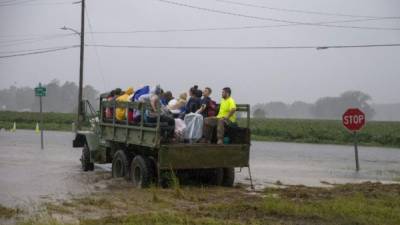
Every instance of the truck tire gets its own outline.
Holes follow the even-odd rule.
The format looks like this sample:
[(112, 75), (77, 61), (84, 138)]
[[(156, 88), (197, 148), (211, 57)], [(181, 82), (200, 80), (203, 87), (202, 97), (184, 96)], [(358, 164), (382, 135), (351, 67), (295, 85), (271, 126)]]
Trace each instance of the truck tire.
[(128, 178), (129, 174), (129, 167), (128, 158), (124, 151), (122, 150), (118, 150), (114, 155), (112, 163), (112, 176), (113, 178), (117, 178), (121, 177)]
[(151, 162), (148, 158), (138, 155), (137, 154), (132, 161), (131, 165), (130, 178), (133, 184), (136, 188), (144, 188), (148, 187), (151, 183), (154, 176), (154, 169), (152, 166)]
[(82, 150), (82, 153), (80, 161), (81, 161), (82, 170), (86, 172), (87, 171), (93, 171), (94, 169), (94, 163), (91, 163), (90, 160), (90, 152), (89, 148), (87, 144), (84, 144), (84, 146)]
[(235, 175), (235, 170), (232, 166), (231, 168), (223, 168), (223, 175), (222, 186), (229, 187), (233, 187), (234, 183)]

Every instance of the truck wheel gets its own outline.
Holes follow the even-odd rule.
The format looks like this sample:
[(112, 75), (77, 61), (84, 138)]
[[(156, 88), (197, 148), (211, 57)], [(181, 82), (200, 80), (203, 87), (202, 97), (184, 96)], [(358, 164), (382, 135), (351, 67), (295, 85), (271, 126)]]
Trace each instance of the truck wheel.
[(235, 169), (231, 167), (232, 168), (223, 168), (223, 175), (222, 186), (229, 187), (233, 187), (234, 183), (235, 175)]
[(90, 151), (88, 146), (86, 145), (88, 144), (84, 144), (84, 148), (82, 149), (82, 153), (80, 161), (81, 161), (82, 169), (82, 170), (86, 172), (87, 171), (93, 171), (94, 169), (94, 163), (91, 163), (90, 160)]
[(127, 178), (128, 177), (129, 167), (128, 158), (124, 151), (122, 150), (118, 150), (114, 155), (112, 163), (112, 177), (115, 178), (123, 177)]
[(144, 188), (149, 186), (154, 176), (154, 170), (151, 163), (149, 159), (139, 155), (134, 157), (131, 164), (131, 169), (130, 178), (133, 184), (136, 188)]

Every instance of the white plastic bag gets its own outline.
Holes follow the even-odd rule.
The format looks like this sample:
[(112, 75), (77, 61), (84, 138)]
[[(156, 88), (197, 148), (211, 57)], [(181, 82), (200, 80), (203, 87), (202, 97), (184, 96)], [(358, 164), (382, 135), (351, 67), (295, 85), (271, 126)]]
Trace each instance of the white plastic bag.
[(186, 125), (186, 127), (184, 137), (187, 140), (191, 143), (195, 142), (202, 138), (203, 126), (203, 116), (200, 114), (194, 113), (190, 113), (185, 116), (184, 121)]
[(181, 119), (175, 119), (175, 136), (178, 142), (183, 142), (184, 138), (184, 134), (186, 127), (185, 122)]

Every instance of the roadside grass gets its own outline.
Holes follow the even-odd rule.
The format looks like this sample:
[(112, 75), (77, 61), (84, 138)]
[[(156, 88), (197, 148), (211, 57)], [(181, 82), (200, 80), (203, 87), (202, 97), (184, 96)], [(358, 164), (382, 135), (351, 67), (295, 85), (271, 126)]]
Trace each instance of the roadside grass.
[(65, 207), (67, 204), (57, 205), (59, 204), (51, 203), (45, 203), (45, 207), (48, 212), (51, 212), (65, 214), (70, 214), (73, 212), (67, 207)]
[(38, 224), (53, 225), (67, 225), (69, 221), (63, 221), (63, 215), (75, 219), (76, 223), (69, 224), (94, 225), (110, 225), (165, 224), (199, 224), (203, 225), (226, 224), (319, 224), (338, 224), (379, 225), (384, 224), (391, 225), (400, 224), (400, 184), (394, 184), (367, 183), (358, 184), (335, 185), (329, 188), (322, 188), (299, 186), (286, 186), (282, 188), (268, 188), (254, 193), (241, 188), (205, 187), (180, 187), (182, 195), (177, 196), (175, 188), (167, 189), (161, 189), (153, 186), (148, 189), (135, 189), (128, 187), (113, 189), (105, 193), (98, 193), (91, 196), (69, 200), (66, 204), (60, 202), (58, 207), (48, 207), (48, 222), (43, 222), (43, 217), (38, 221), (32, 220), (19, 223), (19, 225), (34, 225)]
[(46, 217), (39, 217), (28, 219), (24, 221), (18, 223), (18, 225), (40, 225), (69, 225), (71, 224), (66, 224), (59, 221), (53, 218), (45, 216)]
[[(274, 141), (293, 142), (306, 143), (329, 144), (353, 144), (353, 135), (344, 128), (340, 120), (316, 120), (294, 119), (251, 119), (251, 125), (252, 139), (262, 141)], [(358, 140), (361, 145), (371, 146), (400, 147), (400, 122), (392, 122), (370, 121), (366, 125), (358, 134)], [(242, 123), (245, 121), (239, 121)]]
[(338, 185), (332, 188), (316, 188), (300, 186), (290, 186), (286, 188), (268, 188), (264, 190), (264, 197), (255, 202), (243, 201), (239, 201), (229, 205), (219, 204), (210, 207), (215, 217), (222, 218), (239, 218), (244, 217), (258, 221), (263, 222), (273, 217), (285, 221), (283, 224), (293, 224), (289, 221), (303, 221), (307, 224), (346, 224), (350, 225), (355, 224), (375, 225), (386, 224), (391, 225), (400, 224), (400, 185), (386, 185), (374, 183), (366, 183), (362, 184), (356, 184)]
[[(44, 123), (43, 127), (40, 127), (40, 129), (56, 131), (71, 131), (72, 129), (72, 123), (68, 124), (52, 123)], [(32, 123), (28, 123), (20, 122), (22, 123), (17, 123), (17, 129), (34, 130), (36, 127), (36, 122)], [(7, 130), (8, 130), (12, 129), (13, 125), (13, 122), (8, 122), (0, 121), (0, 129), (3, 128)]]
[(21, 212), (19, 211), (21, 210), (17, 209), (6, 207), (0, 204), (0, 218), (8, 219), (13, 217), (19, 213)]
[(196, 217), (184, 214), (184, 213), (171, 212), (167, 212), (161, 213), (153, 212), (155, 213), (149, 213), (138, 215), (132, 215), (124, 217), (114, 218), (116, 217), (110, 217), (104, 218), (100, 220), (96, 219), (92, 220), (85, 220), (81, 221), (80, 225), (106, 225), (110, 224), (131, 225), (145, 224), (160, 225), (170, 224), (179, 225), (210, 225), (233, 224), (237, 224), (232, 222), (213, 218), (203, 217)]
[[(20, 112), (0, 111), (0, 128), (9, 129), (13, 128), (13, 123), (15, 122), (17, 126), (17, 129), (36, 129), (36, 123), (40, 121), (40, 113), (34, 112)], [(59, 113), (45, 112), (43, 118), (44, 116), (44, 124), (42, 128), (48, 130), (71, 131), (72, 127), (72, 123), (76, 118), (75, 114), (69, 113)]]

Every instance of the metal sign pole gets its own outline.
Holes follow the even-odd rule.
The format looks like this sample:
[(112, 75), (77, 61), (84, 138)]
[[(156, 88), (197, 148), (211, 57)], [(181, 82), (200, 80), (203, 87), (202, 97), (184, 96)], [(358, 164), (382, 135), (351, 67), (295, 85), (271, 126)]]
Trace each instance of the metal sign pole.
[[(46, 89), (44, 86), (43, 88), (40, 82), (39, 84), (35, 89), (35, 96), (39, 97), (40, 105), (40, 124), (41, 142), (41, 147), (42, 151), (44, 149), (43, 132), (43, 120), (42, 97), (46, 96)], [(39, 129), (39, 127), (36, 128)]]
[(40, 118), (41, 116), (40, 120), (40, 124), (41, 140), (41, 148), (43, 151), (44, 147), (43, 134), (43, 119), (42, 104), (42, 96), (40, 96)]
[(356, 167), (356, 171), (359, 171), (360, 167), (359, 166), (358, 151), (358, 142), (357, 133), (358, 132), (354, 131), (354, 139), (355, 155)]

